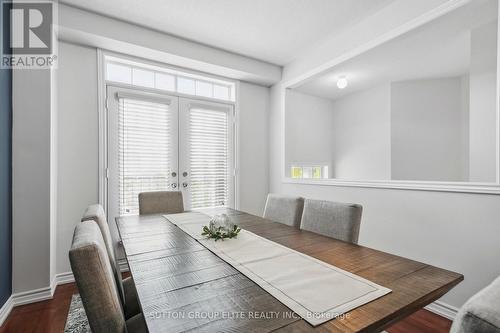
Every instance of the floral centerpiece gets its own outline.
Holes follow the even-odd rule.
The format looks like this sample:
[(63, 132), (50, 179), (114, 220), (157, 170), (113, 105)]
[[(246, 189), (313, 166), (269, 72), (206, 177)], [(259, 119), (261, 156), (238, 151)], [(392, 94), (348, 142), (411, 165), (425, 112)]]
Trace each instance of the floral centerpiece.
[(225, 213), (220, 215), (215, 215), (210, 222), (208, 226), (204, 226), (202, 230), (202, 235), (207, 237), (209, 239), (221, 240), (235, 238), (241, 230), (237, 225), (233, 223), (229, 217)]

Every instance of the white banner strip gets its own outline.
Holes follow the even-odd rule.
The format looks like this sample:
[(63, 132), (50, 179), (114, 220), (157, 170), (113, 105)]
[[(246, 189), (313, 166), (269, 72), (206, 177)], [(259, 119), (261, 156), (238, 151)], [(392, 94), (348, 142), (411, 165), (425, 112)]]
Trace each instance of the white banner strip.
[(316, 326), (330, 320), (334, 319), (351, 310), (374, 300), (391, 292), (391, 290), (329, 264), (266, 239), (246, 230), (241, 230), (237, 238), (216, 241), (211, 239), (207, 239), (201, 235), (203, 226), (208, 225), (211, 219), (208, 215), (196, 212), (166, 215), (167, 219), (198, 241), (208, 249), (253, 281), (312, 325)]

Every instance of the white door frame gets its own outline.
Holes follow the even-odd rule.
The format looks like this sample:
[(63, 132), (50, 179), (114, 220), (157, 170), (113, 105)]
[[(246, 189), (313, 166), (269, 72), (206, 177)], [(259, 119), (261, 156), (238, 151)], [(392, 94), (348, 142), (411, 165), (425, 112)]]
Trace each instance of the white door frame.
[[(153, 91), (145, 89), (113, 84), (106, 84), (105, 97), (105, 118), (106, 130), (105, 150), (106, 152), (103, 182), (105, 191), (100, 203), (104, 203), (109, 221), (119, 214), (115, 206), (111, 204), (112, 200), (116, 201), (115, 195), (110, 189), (116, 186), (117, 176), (110, 173), (111, 168), (118, 169), (112, 164), (117, 162), (117, 160), (112, 161), (108, 156), (117, 148), (116, 136), (109, 133), (110, 126), (116, 121), (112, 119), (113, 115), (111, 110), (117, 110), (118, 108), (116, 95), (135, 97), (146, 100), (168, 102), (177, 107), (179, 111), (178, 125), (178, 139), (177, 143), (180, 151), (187, 149), (186, 140), (180, 140), (180, 133), (185, 132), (186, 121), (181, 120), (183, 111), (187, 111), (190, 105), (196, 105), (228, 111), (229, 167), (229, 198), (227, 206), (233, 208), (238, 208), (237, 187), (237, 171), (236, 167), (237, 145), (237, 126), (235, 105), (230, 103), (223, 103), (202, 99), (181, 97), (176, 94), (170, 94)], [(177, 160), (177, 189), (183, 191), (183, 183), (181, 166), (187, 165), (183, 162)], [(187, 207), (189, 207), (189, 196), (185, 196), (185, 202)], [(180, 156), (179, 150), (176, 157)]]

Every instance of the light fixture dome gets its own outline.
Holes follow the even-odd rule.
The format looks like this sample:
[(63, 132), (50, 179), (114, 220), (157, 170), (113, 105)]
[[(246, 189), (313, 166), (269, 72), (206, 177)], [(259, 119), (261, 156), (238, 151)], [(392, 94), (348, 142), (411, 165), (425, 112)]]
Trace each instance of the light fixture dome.
[(337, 82), (337, 86), (339, 89), (343, 89), (347, 87), (348, 85), (348, 81), (346, 77), (345, 76), (341, 76), (338, 80)]

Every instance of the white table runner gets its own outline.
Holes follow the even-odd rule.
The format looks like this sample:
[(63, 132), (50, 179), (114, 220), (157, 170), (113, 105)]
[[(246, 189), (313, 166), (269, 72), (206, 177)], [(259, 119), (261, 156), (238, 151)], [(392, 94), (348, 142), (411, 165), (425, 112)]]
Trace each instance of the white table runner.
[(221, 241), (216, 241), (208, 239), (201, 235), (202, 227), (208, 224), (211, 219), (208, 215), (196, 212), (166, 215), (167, 219), (198, 241), (207, 248), (257, 284), (311, 324), (315, 326), (337, 317), (353, 309), (376, 299), (391, 292), (391, 290), (331, 265), (276, 243), (245, 230), (241, 230), (237, 238)]

